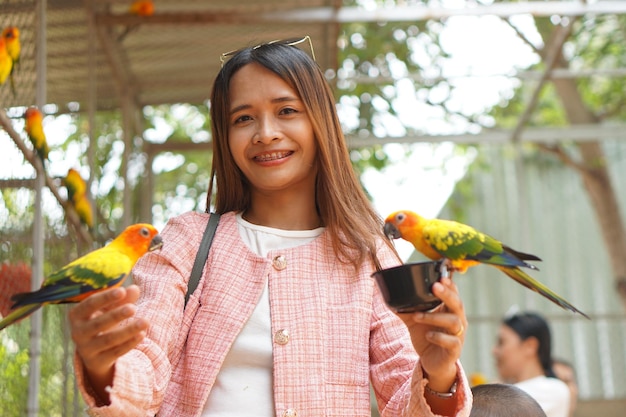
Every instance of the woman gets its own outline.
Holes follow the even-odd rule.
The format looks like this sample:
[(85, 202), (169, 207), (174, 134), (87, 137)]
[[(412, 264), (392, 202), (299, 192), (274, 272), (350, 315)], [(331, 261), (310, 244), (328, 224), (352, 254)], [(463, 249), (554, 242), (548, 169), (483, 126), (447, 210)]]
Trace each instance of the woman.
[(448, 278), (433, 287), (433, 292), (444, 301), (443, 307), (432, 313), (397, 316), (387, 310), (371, 275), (377, 268), (397, 265), (400, 261), (382, 231), (382, 223), (365, 196), (352, 169), (331, 91), (316, 63), (295, 45), (301, 41), (272, 42), (230, 53), (214, 83), (211, 100), (211, 115), (214, 146), (212, 174), (216, 181), (215, 212), (222, 214), (201, 281), (185, 309), (184, 302), (187, 282), (208, 215), (190, 212), (170, 220), (161, 234), (165, 243), (158, 254), (141, 258), (133, 272), (137, 285), (91, 297), (69, 313), (76, 347), (76, 373), (85, 398), (94, 415), (148, 415), (183, 416), (280, 415), (285, 416), (370, 415), (369, 383), (371, 379), (382, 416), (468, 415), (472, 397), (459, 361), (467, 321), (457, 289)]
[(552, 369), (551, 342), (551, 334), (548, 324), (544, 318), (538, 314), (530, 312), (514, 314), (504, 319), (499, 330), (497, 344), (494, 348), (493, 352), (500, 377), (504, 382), (514, 384), (532, 396), (541, 406), (548, 417), (568, 417), (569, 407), (569, 391), (566, 385), (556, 377)]

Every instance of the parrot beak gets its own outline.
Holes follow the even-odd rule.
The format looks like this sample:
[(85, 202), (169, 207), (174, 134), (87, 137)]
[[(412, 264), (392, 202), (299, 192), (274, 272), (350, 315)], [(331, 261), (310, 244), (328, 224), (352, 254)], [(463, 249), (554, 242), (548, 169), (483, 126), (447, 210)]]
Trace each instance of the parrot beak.
[(163, 241), (161, 236), (157, 234), (158, 235), (155, 235), (151, 241), (150, 246), (148, 250), (151, 251), (153, 251), (161, 248), (163, 244)]
[(391, 223), (385, 223), (384, 227), (384, 231), (385, 235), (391, 238), (396, 239), (401, 238), (401, 234), (399, 230)]

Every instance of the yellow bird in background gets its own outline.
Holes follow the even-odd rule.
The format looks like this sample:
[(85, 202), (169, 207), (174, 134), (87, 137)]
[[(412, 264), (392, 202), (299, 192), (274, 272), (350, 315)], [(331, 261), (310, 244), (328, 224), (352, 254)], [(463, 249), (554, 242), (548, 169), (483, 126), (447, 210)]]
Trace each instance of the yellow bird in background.
[[(152, 16), (154, 13), (154, 4), (152, 0), (134, 0), (128, 10), (129, 14), (143, 17)], [(138, 24), (133, 24), (126, 27), (118, 37), (118, 42), (123, 41), (127, 35), (138, 29), (141, 26)]]
[(80, 197), (72, 201), (73, 206), (77, 213), (81, 222), (87, 226), (91, 230), (94, 224), (93, 217), (93, 210), (92, 205), (89, 199), (86, 194), (82, 194)]
[(21, 53), (20, 32), (17, 27), (12, 26), (4, 29), (1, 36), (4, 39), (6, 48), (8, 54), (12, 60), (12, 66), (11, 70), (9, 74), (12, 92), (15, 97), (16, 91), (13, 75), (16, 69), (19, 62)]
[(152, 0), (135, 0), (131, 5), (129, 9), (129, 13), (134, 14), (140, 16), (150, 16), (154, 14), (154, 4)]
[(20, 30), (16, 27), (7, 27), (2, 31), (2, 36), (5, 40), (7, 52), (12, 59), (14, 64), (19, 63), (21, 51), (20, 34)]
[(82, 223), (86, 225), (89, 229), (93, 229), (93, 207), (87, 195), (87, 185), (85, 181), (76, 169), (70, 168), (66, 176), (63, 181), (68, 193), (68, 201), (72, 204), (78, 215)]
[(13, 61), (7, 50), (6, 45), (6, 40), (0, 36), (0, 85), (4, 84), (11, 73), (13, 66)]
[(68, 195), (68, 200), (73, 200), (77, 197), (82, 195), (86, 193), (87, 189), (87, 185), (83, 178), (77, 170), (73, 168), (70, 168), (66, 176), (63, 180), (63, 183), (67, 189)]
[(25, 118), (26, 122), (25, 127), (26, 132), (42, 162), (43, 163), (48, 157), (49, 149), (44, 131), (42, 122), (43, 120), (43, 115), (36, 107), (29, 107), (25, 113)]

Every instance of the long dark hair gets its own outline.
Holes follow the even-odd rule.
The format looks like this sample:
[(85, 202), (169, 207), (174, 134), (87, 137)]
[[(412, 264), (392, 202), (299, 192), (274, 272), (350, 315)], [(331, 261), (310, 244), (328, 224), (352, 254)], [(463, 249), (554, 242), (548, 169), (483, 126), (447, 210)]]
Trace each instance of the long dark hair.
[(503, 324), (507, 326), (517, 333), (522, 340), (526, 340), (530, 337), (534, 337), (538, 342), (537, 354), (542, 367), (546, 376), (556, 378), (556, 375), (552, 369), (551, 338), (551, 334), (549, 326), (547, 322), (542, 316), (537, 313), (531, 312), (524, 312), (507, 317), (503, 320)]
[(303, 102), (312, 125), (318, 149), (317, 156), (316, 203), (320, 218), (332, 237), (334, 251), (342, 261), (352, 263), (357, 269), (367, 257), (377, 266), (376, 243), (382, 238), (391, 249), (393, 245), (384, 237), (382, 220), (373, 208), (364, 192), (352, 167), (348, 150), (337, 113), (335, 100), (332, 91), (319, 67), (312, 58), (299, 48), (279, 42), (241, 49), (225, 62), (214, 83), (211, 98), (211, 119), (213, 146), (213, 161), (207, 200), (207, 209), (212, 197), (214, 180), (216, 189), (215, 202), (215, 211), (219, 213), (230, 211), (242, 211), (249, 208), (251, 195), (247, 180), (237, 166), (230, 152), (228, 138), (230, 99), (230, 82), (235, 73), (244, 66), (253, 63), (260, 65), (276, 74), (293, 88)]

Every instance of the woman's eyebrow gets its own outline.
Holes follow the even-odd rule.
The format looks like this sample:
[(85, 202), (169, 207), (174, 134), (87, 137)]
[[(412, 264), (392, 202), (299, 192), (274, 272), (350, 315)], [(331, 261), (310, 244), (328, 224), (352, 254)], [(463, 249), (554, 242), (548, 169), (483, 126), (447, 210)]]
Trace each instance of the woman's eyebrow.
[[(296, 97), (292, 96), (283, 96), (272, 99), (271, 102), (274, 103), (291, 102), (300, 101), (300, 99)], [(248, 104), (242, 104), (237, 106), (236, 106), (231, 109), (230, 112), (231, 115), (240, 111), (245, 110), (246, 110), (252, 107), (252, 105)]]

